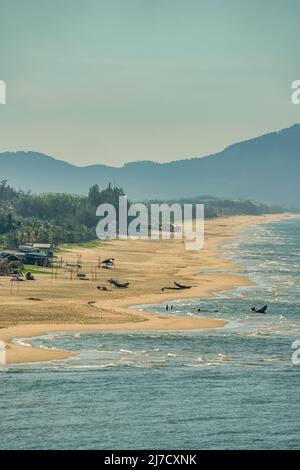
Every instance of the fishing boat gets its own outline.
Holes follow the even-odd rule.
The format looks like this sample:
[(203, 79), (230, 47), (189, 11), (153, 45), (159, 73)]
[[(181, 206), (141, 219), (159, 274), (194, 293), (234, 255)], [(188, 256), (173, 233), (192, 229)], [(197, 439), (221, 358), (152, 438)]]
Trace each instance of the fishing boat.
[(116, 287), (121, 288), (128, 288), (129, 284), (129, 282), (123, 283), (118, 282), (118, 281), (113, 279), (109, 279), (108, 282)]
[(193, 286), (189, 285), (182, 285), (174, 281), (175, 286), (179, 289), (189, 289)]
[(257, 313), (266, 313), (267, 307), (267, 305), (263, 306), (262, 308), (258, 309), (258, 310), (254, 307), (251, 308), (251, 311)]

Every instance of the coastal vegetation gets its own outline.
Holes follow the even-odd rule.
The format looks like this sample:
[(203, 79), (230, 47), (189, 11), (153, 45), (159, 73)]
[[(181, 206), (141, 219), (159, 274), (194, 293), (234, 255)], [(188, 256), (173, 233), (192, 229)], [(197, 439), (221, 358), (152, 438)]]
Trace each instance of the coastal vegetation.
[(6, 180), (0, 180), (0, 244), (12, 248), (25, 243), (49, 243), (55, 246), (62, 243), (79, 243), (91, 241), (96, 238), (95, 228), (98, 221), (96, 214), (96, 207), (101, 203), (106, 202), (117, 205), (119, 196), (124, 195), (123, 189), (110, 185), (101, 191), (97, 185), (90, 188), (88, 195), (84, 196), (62, 193), (34, 194), (13, 189)]
[[(77, 195), (65, 193), (49, 193), (35, 194), (12, 188), (6, 179), (1, 179), (0, 184), (0, 245), (10, 248), (14, 248), (25, 243), (49, 243), (55, 246), (64, 243), (94, 243), (96, 237), (95, 228), (99, 219), (96, 215), (96, 207), (102, 203), (110, 203), (118, 209), (119, 197), (125, 195), (124, 189), (110, 184), (102, 189), (96, 184), (90, 188), (87, 195)], [(172, 203), (177, 202), (181, 204), (192, 203), (205, 203), (205, 218), (245, 214), (250, 215), (284, 212), (280, 207), (246, 201), (236, 201), (208, 196), (202, 196), (197, 198), (168, 201), (147, 201), (148, 206), (152, 202), (167, 202)]]

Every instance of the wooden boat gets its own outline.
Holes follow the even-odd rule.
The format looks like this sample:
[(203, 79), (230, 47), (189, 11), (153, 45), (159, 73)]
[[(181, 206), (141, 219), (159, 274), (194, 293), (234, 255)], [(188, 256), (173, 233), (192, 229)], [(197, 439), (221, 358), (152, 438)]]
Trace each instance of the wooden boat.
[(255, 311), (258, 313), (265, 313), (267, 308), (267, 305), (266, 305), (261, 308), (261, 309)]
[(182, 285), (174, 281), (174, 283), (175, 287), (169, 287), (171, 286), (165, 287), (164, 286), (161, 290), (161, 291), (168, 290), (180, 290), (189, 289), (193, 286), (189, 285)]
[(261, 308), (257, 310), (256, 309), (255, 307), (251, 307), (251, 311), (257, 313), (266, 313), (267, 307), (267, 305), (266, 305)]
[(118, 281), (113, 279), (109, 279), (108, 282), (113, 285), (119, 288), (128, 288), (129, 284), (129, 282), (123, 283), (118, 282)]
[(175, 286), (179, 289), (189, 289), (193, 286), (189, 285), (182, 285), (174, 281)]
[(168, 290), (177, 290), (175, 291), (182, 290), (178, 287), (163, 287), (162, 286), (161, 291)]

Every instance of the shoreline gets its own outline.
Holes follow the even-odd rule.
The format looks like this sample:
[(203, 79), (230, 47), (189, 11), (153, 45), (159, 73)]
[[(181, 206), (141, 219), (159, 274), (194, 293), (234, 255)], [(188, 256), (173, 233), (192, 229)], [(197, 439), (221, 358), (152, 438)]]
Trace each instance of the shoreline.
[[(223, 327), (227, 322), (223, 320), (208, 319), (204, 317), (193, 318), (167, 317), (144, 311), (128, 309), (133, 306), (137, 308), (142, 305), (153, 304), (182, 299), (214, 297), (216, 291), (232, 289), (241, 286), (252, 285), (251, 281), (238, 273), (241, 266), (221, 257), (221, 246), (236, 238), (247, 226), (299, 217), (293, 214), (275, 214), (262, 216), (238, 216), (209, 220), (205, 222), (205, 247), (198, 252), (185, 252), (180, 241), (156, 241), (140, 240), (114, 241), (109, 247), (101, 248), (101, 252), (112, 252), (116, 250), (124, 265), (119, 269), (120, 273), (128, 272), (133, 276), (140, 272), (145, 276), (141, 280), (138, 291), (134, 293), (129, 289), (114, 291), (115, 298), (111, 299), (105, 291), (102, 300), (81, 302), (82, 310), (79, 306), (79, 321), (75, 322), (23, 322), (2, 327), (0, 322), (0, 339), (6, 343), (6, 363), (10, 364), (49, 361), (73, 357), (76, 353), (65, 351), (30, 347), (11, 343), (13, 338), (26, 338), (51, 333), (104, 331), (108, 332), (131, 331), (181, 331)], [(133, 265), (130, 258), (135, 247), (135, 256), (144, 260), (154, 247), (155, 252), (148, 264), (151, 268), (163, 262), (166, 273), (161, 273), (160, 276), (167, 279), (172, 277), (188, 279), (198, 286), (189, 290), (160, 292), (154, 282), (158, 283), (156, 274), (148, 271), (146, 266), (144, 270)], [(65, 282), (51, 280), (54, 287), (62, 284), (69, 294), (59, 300), (64, 309), (72, 306), (69, 297), (74, 289), (79, 281)], [(91, 251), (74, 246), (67, 256), (83, 251), (85, 257), (96, 255)], [(14, 299), (8, 298), (6, 305), (18, 307), (19, 298)], [(237, 275), (212, 272), (218, 270), (237, 271)], [(48, 307), (55, 302), (54, 292), (48, 303)], [(47, 305), (40, 302), (40, 308), (47, 313)], [(30, 303), (23, 311), (32, 313)], [(80, 295), (84, 298), (84, 292), (80, 291)], [(179, 251), (182, 257), (176, 256)], [(97, 321), (90, 321), (96, 317)], [(47, 281), (45, 277), (41, 282)], [(89, 315), (84, 315), (87, 310)], [(201, 274), (201, 268), (205, 271)], [(153, 283), (149, 287), (149, 281)]]

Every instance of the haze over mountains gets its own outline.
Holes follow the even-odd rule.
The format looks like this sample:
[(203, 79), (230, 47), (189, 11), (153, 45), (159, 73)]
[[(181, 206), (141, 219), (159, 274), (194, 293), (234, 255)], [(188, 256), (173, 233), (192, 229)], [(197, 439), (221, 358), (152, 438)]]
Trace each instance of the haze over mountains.
[(0, 177), (8, 179), (9, 184), (17, 189), (30, 190), (34, 192), (59, 192), (86, 193), (89, 187), (96, 183), (101, 187), (111, 182), (124, 188), (129, 198), (134, 200), (155, 199), (177, 199), (181, 197), (191, 197), (204, 194), (235, 199), (244, 199), (300, 206), (300, 124), (296, 124), (292, 127), (234, 144), (216, 154), (200, 158), (195, 158), (164, 163), (145, 161), (130, 163), (118, 168), (100, 164), (83, 167), (76, 166), (40, 153), (30, 152), (10, 152), (0, 153)]

